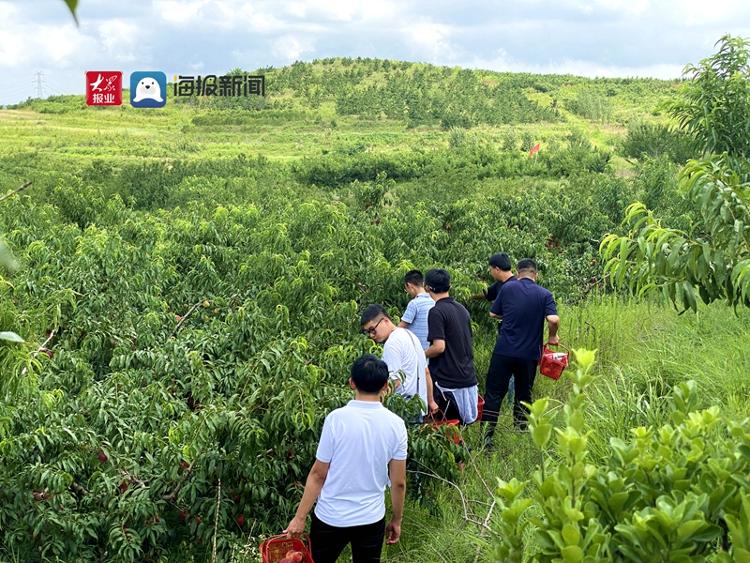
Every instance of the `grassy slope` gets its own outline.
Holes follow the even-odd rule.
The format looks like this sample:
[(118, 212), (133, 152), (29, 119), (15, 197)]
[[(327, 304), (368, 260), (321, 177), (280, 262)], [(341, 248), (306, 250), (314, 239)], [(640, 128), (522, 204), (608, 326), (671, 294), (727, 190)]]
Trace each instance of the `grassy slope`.
[[(11, 157), (27, 154), (60, 160), (75, 167), (98, 157), (120, 162), (136, 158), (203, 157), (261, 154), (271, 159), (284, 161), (309, 156), (317, 156), (362, 142), (373, 152), (401, 151), (414, 147), (429, 149), (447, 143), (449, 132), (441, 129), (436, 121), (407, 128), (405, 119), (337, 114), (335, 93), (324, 96), (318, 104), (311, 102), (306, 94), (311, 88), (323, 88), (338, 75), (350, 91), (357, 91), (386, 79), (408, 81), (416, 69), (426, 69), (428, 91), (439, 89), (443, 76), (441, 67), (413, 64), (403, 71), (387, 74), (365, 65), (360, 71), (365, 77), (357, 81), (345, 77), (340, 61), (302, 65), (306, 72), (302, 78), (287, 77), (280, 71), (270, 71), (268, 81), (266, 111), (243, 112), (240, 124), (195, 125), (195, 116), (233, 114), (237, 110), (212, 108), (204, 103), (193, 105), (169, 103), (165, 109), (140, 111), (126, 104), (118, 108), (87, 108), (81, 96), (68, 96), (28, 102), (18, 110), (0, 111), (0, 169), (12, 166)], [(648, 80), (593, 80), (570, 77), (541, 76), (535, 88), (517, 86), (524, 96), (541, 107), (549, 107), (556, 99), (562, 121), (487, 125), (480, 122), (475, 130), (498, 147), (507, 131), (512, 130), (520, 136), (528, 131), (537, 142), (563, 138), (573, 130), (581, 132), (597, 146), (614, 150), (629, 121), (661, 119), (660, 104), (678, 87), (678, 83)], [(611, 108), (607, 121), (585, 119), (566, 109), (570, 102), (586, 92), (591, 92)], [(495, 85), (514, 76), (508, 74), (474, 71), (483, 85)], [(274, 89), (274, 80), (284, 88)]]

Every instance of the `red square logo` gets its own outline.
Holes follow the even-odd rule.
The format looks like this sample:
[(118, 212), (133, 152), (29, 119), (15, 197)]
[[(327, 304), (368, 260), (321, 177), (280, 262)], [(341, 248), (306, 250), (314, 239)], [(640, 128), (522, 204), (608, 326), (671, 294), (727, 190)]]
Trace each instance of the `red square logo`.
[(122, 71), (86, 71), (86, 103), (90, 106), (118, 106), (122, 104)]

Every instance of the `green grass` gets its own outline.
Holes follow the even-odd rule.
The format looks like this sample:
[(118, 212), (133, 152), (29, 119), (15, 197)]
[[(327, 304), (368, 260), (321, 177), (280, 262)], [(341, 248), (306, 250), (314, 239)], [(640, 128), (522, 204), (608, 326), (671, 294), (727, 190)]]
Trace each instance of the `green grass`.
[[(570, 347), (598, 348), (597, 380), (586, 392), (588, 396), (587, 421), (591, 430), (590, 447), (592, 459), (609, 456), (609, 437), (628, 437), (631, 428), (664, 423), (666, 398), (674, 384), (691, 379), (697, 382), (700, 392), (699, 408), (717, 405), (737, 418), (750, 416), (747, 399), (750, 388), (750, 311), (740, 310), (736, 316), (728, 307), (720, 304), (700, 308), (698, 313), (679, 316), (672, 308), (656, 303), (641, 303), (596, 296), (584, 305), (561, 309), (561, 339)], [(528, 478), (540, 460), (529, 436), (512, 432), (508, 402), (502, 405), (494, 451), (483, 451), (476, 423), (467, 429), (467, 442), (473, 448), (461, 478), (454, 486), (443, 487), (434, 504), (426, 505), (410, 502), (407, 507), (401, 544), (387, 550), (387, 561), (431, 561), (440, 562), (473, 561), (479, 548), (478, 561), (488, 561), (492, 531), (484, 531), (485, 543), (477, 539), (486, 517), (492, 500), (487, 487), (493, 488), (497, 479)], [(549, 396), (563, 402), (570, 388), (565, 377), (556, 382), (538, 375), (533, 397)], [(478, 372), (482, 381), (486, 375), (486, 365), (478, 365)], [(469, 520), (464, 515), (462, 496), (469, 509)]]

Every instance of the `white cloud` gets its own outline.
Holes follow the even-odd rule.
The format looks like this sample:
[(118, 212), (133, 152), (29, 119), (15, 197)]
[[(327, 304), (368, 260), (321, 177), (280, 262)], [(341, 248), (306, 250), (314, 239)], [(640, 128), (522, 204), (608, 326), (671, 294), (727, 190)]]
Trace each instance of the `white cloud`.
[(168, 23), (182, 26), (199, 21), (201, 16), (201, 10), (206, 4), (208, 0), (191, 0), (187, 1), (175, 0), (154, 0), (153, 4), (153, 8), (156, 13), (156, 15)]
[(30, 39), (29, 50), (37, 55), (33, 58), (49, 61), (57, 66), (68, 67), (75, 63), (75, 60), (96, 47), (95, 42), (91, 37), (81, 34), (73, 23), (63, 25), (48, 25), (32, 26), (34, 36)]
[(586, 1), (573, 1), (565, 2), (565, 4), (572, 5), (579, 10), (586, 13), (595, 13), (600, 11), (617, 12), (629, 15), (637, 15), (642, 14), (649, 9), (651, 2), (648, 0), (590, 0)]
[(474, 59), (460, 64), (468, 68), (478, 68), (503, 72), (525, 72), (543, 74), (569, 74), (588, 77), (647, 77), (667, 79), (681, 78), (683, 65), (665, 64), (648, 64), (640, 66), (606, 65), (586, 60), (564, 58), (541, 64), (536, 64), (511, 58), (504, 50), (499, 50), (493, 59)]
[(667, 10), (668, 6), (660, 5), (656, 16), (660, 19), (670, 18), (675, 24), (690, 27), (702, 27), (716, 25), (734, 26), (735, 22), (743, 19), (747, 22), (747, 4), (744, 0), (740, 1), (732, 0), (716, 0), (709, 2), (702, 0), (683, 0), (676, 5), (669, 6), (672, 10)]
[(16, 16), (17, 12), (18, 12), (16, 6), (6, 1), (0, 1), (0, 21), (7, 22)]
[(290, 35), (286, 35), (276, 39), (273, 43), (272, 50), (275, 55), (286, 61), (291, 62), (298, 60), (303, 53), (314, 51), (312, 45), (306, 40)]
[(18, 12), (17, 7), (7, 2), (0, 2), (0, 67), (7, 66), (7, 67), (16, 66), (18, 62), (23, 60), (26, 54), (23, 47), (23, 35), (21, 31), (16, 29), (16, 16)]
[(96, 48), (96, 42), (90, 37), (81, 33), (72, 22), (60, 25), (44, 25), (32, 23), (23, 23), (14, 25), (8, 29), (0, 26), (0, 66), (12, 68), (22, 68), (31, 65), (41, 66), (53, 65), (57, 67), (70, 67), (77, 58), (89, 51)]
[(443, 24), (428, 22), (422, 22), (401, 27), (401, 32), (414, 54), (419, 58), (423, 58), (429, 62), (447, 62), (455, 59), (457, 52), (457, 48), (451, 44), (450, 38), (453, 34), (453, 28)]
[(403, 4), (396, 3), (392, 0), (375, 1), (371, 0), (308, 0), (304, 2), (293, 0), (279, 4), (283, 11), (287, 14), (296, 18), (306, 18), (314, 21), (343, 22), (367, 22), (372, 23), (387, 20), (391, 21), (402, 12)]
[(139, 27), (134, 24), (115, 19), (110, 19), (103, 22), (98, 25), (98, 37), (104, 51), (113, 58), (118, 61), (125, 62), (131, 62), (137, 60), (137, 53), (139, 45)]
[(24, 38), (23, 33), (0, 28), (0, 67), (11, 67), (18, 66), (23, 63), (26, 58), (27, 54), (24, 47)]

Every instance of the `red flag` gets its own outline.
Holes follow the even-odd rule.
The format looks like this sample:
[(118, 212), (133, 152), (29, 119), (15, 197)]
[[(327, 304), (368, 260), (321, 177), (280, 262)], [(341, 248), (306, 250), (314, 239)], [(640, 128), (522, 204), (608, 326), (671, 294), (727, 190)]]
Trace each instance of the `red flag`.
[(540, 149), (540, 143), (538, 143), (530, 149), (529, 154), (530, 157), (536, 154)]

